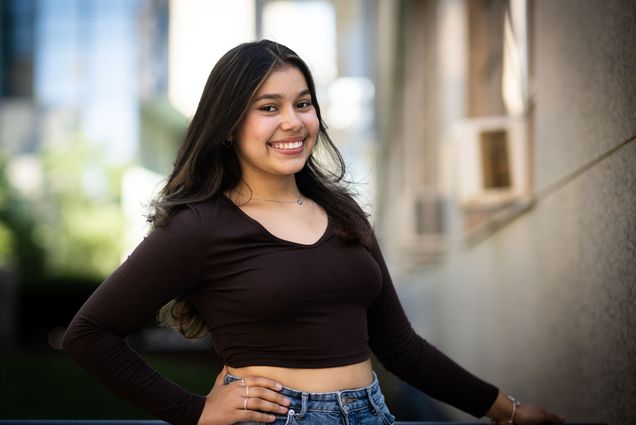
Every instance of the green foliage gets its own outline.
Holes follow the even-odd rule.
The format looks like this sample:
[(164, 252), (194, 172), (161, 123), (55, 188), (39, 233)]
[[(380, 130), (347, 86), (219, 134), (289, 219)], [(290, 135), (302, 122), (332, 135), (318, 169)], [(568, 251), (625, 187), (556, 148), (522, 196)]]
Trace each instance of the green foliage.
[(124, 168), (110, 165), (104, 160), (103, 152), (79, 137), (64, 144), (43, 150), (42, 155), (42, 164), (44, 179), (43, 195), (39, 207), (40, 219), (35, 230), (37, 237), (47, 249), (47, 269), (53, 273), (78, 277), (92, 277), (100, 279), (109, 274), (119, 264), (124, 230), (124, 217), (120, 207), (120, 196), (121, 178)]
[(36, 190), (26, 191), (20, 187), (20, 182), (9, 182), (2, 162), (0, 160), (0, 266), (14, 264), (21, 281), (30, 285), (48, 281), (44, 276), (49, 275), (96, 280), (101, 280), (119, 265), (125, 223), (120, 204), (121, 178), (125, 167), (107, 164), (102, 151), (80, 137), (42, 149), (37, 160), (42, 175)]
[(8, 193), (8, 188), (6, 180), (3, 172), (4, 164), (0, 163), (0, 268), (9, 268), (14, 262), (13, 254), (15, 242), (14, 243), (13, 233), (5, 221), (4, 217), (7, 204)]
[(17, 192), (9, 182), (6, 176), (6, 167), (7, 163), (4, 158), (0, 158), (0, 267), (15, 269), (23, 282), (35, 282), (41, 279), (44, 273), (44, 260), (45, 254), (44, 249), (36, 240), (33, 234), (36, 219), (33, 213), (32, 203)]
[(13, 263), (12, 248), (15, 243), (13, 239), (13, 235), (9, 227), (4, 223), (0, 221), (0, 268), (8, 268)]

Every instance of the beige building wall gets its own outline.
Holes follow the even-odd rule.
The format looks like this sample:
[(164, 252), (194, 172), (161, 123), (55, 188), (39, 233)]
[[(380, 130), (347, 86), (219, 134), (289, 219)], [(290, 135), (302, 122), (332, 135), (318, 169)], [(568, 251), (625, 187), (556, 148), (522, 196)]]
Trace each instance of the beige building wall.
[[(415, 143), (438, 143), (444, 132), (408, 137), (406, 127), (416, 122), (419, 113), (402, 109), (408, 102), (408, 70), (398, 64), (414, 63), (403, 43), (408, 38), (409, 24), (401, 21), (414, 3), (404, 0), (394, 13), (395, 48), (379, 51), (379, 62), (393, 57), (398, 65), (390, 70), (380, 67), (379, 77), (389, 74), (391, 83), (379, 82), (380, 92), (394, 95), (385, 102), (393, 110), (395, 126), (386, 120), (381, 123), (383, 173), (379, 181), (381, 205), (378, 227), (384, 250), (407, 312), (417, 331), (470, 370), (524, 401), (535, 403), (565, 415), (569, 421), (604, 422), (615, 425), (636, 423), (636, 198), (636, 4), (631, 0), (529, 0), (528, 7), (531, 106), (530, 115), (531, 153), (529, 157), (534, 203), (488, 229), (478, 240), (465, 237), (464, 214), (458, 207), (452, 191), (443, 192), (446, 200), (443, 252), (441, 259), (402, 266), (404, 252), (396, 236), (405, 210), (394, 207), (403, 184), (404, 146)], [(431, 12), (421, 19), (439, 18), (441, 2), (424, 1), (418, 6)], [(432, 150), (430, 145), (410, 151), (419, 156)], [(418, 111), (425, 111), (441, 99), (435, 97)], [(435, 71), (421, 75), (423, 79), (435, 78)], [(451, 409), (456, 420), (468, 417)], [(423, 167), (431, 158), (417, 157)], [(429, 81), (422, 86), (439, 87)], [(425, 39), (421, 50), (427, 52)]]

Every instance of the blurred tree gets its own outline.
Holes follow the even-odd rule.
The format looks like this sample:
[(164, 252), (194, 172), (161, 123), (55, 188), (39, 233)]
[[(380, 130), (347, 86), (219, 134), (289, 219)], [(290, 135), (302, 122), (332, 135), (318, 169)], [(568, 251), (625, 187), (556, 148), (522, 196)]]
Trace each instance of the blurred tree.
[(124, 226), (124, 216), (120, 207), (121, 179), (125, 166), (108, 164), (99, 148), (80, 137), (43, 148), (36, 162), (41, 175), (37, 190), (25, 190), (20, 179), (9, 179), (7, 170), (12, 162), (0, 158), (0, 267), (14, 268), (20, 282), (29, 285), (44, 285), (48, 282), (64, 280), (75, 281), (100, 281), (120, 264)]
[(7, 162), (6, 158), (0, 158), (0, 267), (16, 270), (21, 281), (31, 283), (39, 281), (44, 275), (45, 249), (36, 239), (33, 232), (36, 221), (32, 202), (23, 196), (10, 184), (6, 174)]
[(38, 207), (39, 218), (35, 231), (38, 238), (46, 249), (46, 267), (53, 275), (100, 280), (111, 272), (120, 263), (124, 228), (124, 216), (120, 207), (121, 179), (125, 166), (108, 164), (105, 160), (105, 156), (100, 148), (79, 136), (45, 148), (42, 152), (43, 192)]

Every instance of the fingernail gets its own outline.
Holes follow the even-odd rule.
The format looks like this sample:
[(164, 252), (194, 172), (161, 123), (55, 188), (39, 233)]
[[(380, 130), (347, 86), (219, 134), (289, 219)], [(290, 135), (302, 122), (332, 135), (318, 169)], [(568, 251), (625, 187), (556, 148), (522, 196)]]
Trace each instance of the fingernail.
[(284, 398), (284, 403), (287, 405), (291, 404), (291, 400), (287, 398)]
[(280, 383), (276, 383), (276, 388), (277, 390), (281, 390), (282, 389), (282, 385)]
[(275, 421), (275, 416), (271, 415), (269, 415), (269, 420), (271, 421)]

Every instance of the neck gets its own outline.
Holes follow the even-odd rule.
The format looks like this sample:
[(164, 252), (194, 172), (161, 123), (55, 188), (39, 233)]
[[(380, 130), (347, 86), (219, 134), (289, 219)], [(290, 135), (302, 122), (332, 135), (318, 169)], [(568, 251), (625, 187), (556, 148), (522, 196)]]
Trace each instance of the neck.
[(274, 179), (243, 179), (234, 190), (238, 192), (245, 198), (251, 198), (266, 199), (284, 201), (292, 201), (298, 199), (300, 192), (296, 184), (294, 175), (289, 175)]

